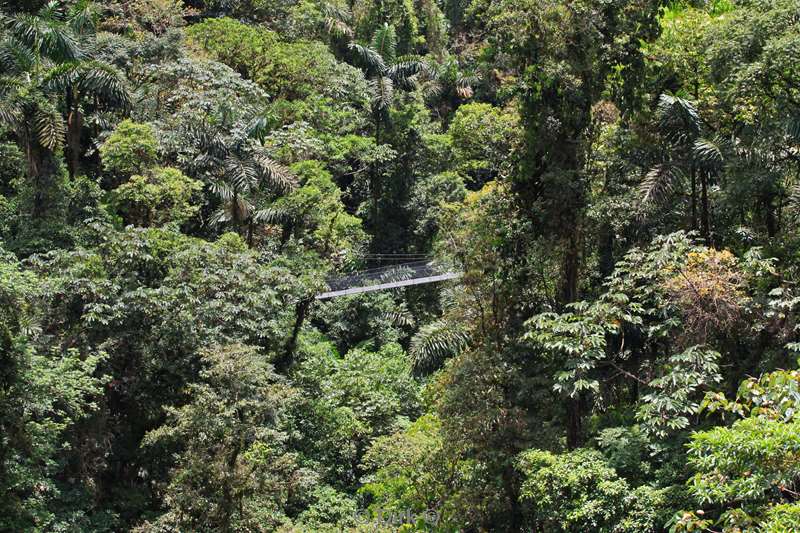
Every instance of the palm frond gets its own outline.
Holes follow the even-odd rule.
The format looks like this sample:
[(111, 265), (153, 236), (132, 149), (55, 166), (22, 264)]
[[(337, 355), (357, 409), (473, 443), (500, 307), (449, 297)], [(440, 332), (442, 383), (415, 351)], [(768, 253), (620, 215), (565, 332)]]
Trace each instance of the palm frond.
[(271, 122), (268, 117), (261, 116), (253, 118), (247, 125), (246, 130), (247, 136), (254, 139), (262, 139), (266, 136), (270, 129)]
[(219, 131), (212, 125), (205, 121), (188, 123), (182, 129), (182, 134), (192, 146), (218, 160), (222, 160), (226, 158), (229, 152), (223, 133)]
[(787, 133), (792, 140), (797, 143), (800, 143), (800, 116), (792, 116), (788, 118), (786, 126), (787, 126)]
[(253, 189), (256, 185), (258, 181), (258, 171), (254, 165), (247, 161), (235, 156), (229, 156), (224, 163), (224, 167), (226, 179), (236, 191), (247, 191)]
[(467, 332), (458, 325), (444, 320), (438, 320), (421, 327), (417, 334), (411, 339), (410, 352), (414, 368), (418, 371), (433, 370), (439, 367), (445, 359), (456, 355), (469, 346), (470, 338)]
[(800, 219), (800, 183), (794, 185), (790, 191), (788, 204), (791, 212), (796, 219)]
[(669, 163), (654, 166), (646, 175), (640, 186), (640, 194), (642, 203), (647, 205), (661, 202), (681, 184), (683, 183), (685, 177), (680, 169), (676, 166)]
[(62, 92), (69, 88), (74, 88), (82, 94), (94, 97), (102, 103), (114, 107), (128, 109), (132, 103), (122, 75), (112, 66), (99, 61), (90, 61), (88, 62), (70, 62), (59, 65), (50, 70), (45, 76), (44, 85), (47, 90), (57, 92)]
[(478, 76), (470, 75), (457, 77), (455, 90), (457, 95), (464, 100), (471, 98), (474, 94), (474, 86), (478, 84), (480, 80)]
[(394, 85), (391, 78), (381, 76), (368, 81), (368, 85), (372, 94), (372, 103), (373, 109), (383, 112), (389, 109), (393, 100), (394, 94)]
[(95, 9), (92, 3), (84, 0), (80, 2), (74, 7), (69, 19), (69, 27), (76, 35), (94, 34), (95, 30)]
[(0, 95), (0, 123), (12, 129), (16, 128), (22, 120), (24, 115), (24, 103), (19, 97), (16, 91), (4, 92)]
[(353, 42), (348, 44), (348, 48), (355, 52), (368, 71), (380, 73), (384, 73), (387, 68), (384, 59), (379, 52), (370, 47)]
[(61, 146), (65, 136), (65, 124), (62, 116), (58, 109), (51, 105), (45, 105), (41, 101), (35, 117), (34, 127), (37, 139), (42, 146), (53, 151)]
[(217, 226), (222, 225), (230, 221), (230, 215), (229, 211), (224, 207), (219, 209), (218, 209), (211, 215), (209, 219), (209, 223), (213, 226)]
[(674, 142), (691, 142), (699, 136), (701, 128), (701, 118), (695, 106), (688, 100), (675, 96), (666, 94), (662, 94), (659, 101), (658, 108), (659, 125), (662, 131), (668, 139)]
[(712, 139), (701, 138), (695, 141), (693, 152), (694, 158), (701, 169), (707, 172), (718, 172), (722, 167), (724, 163), (723, 146), (724, 148), (724, 140), (718, 138)]
[(19, 41), (40, 56), (48, 58), (56, 62), (70, 61), (83, 58), (84, 54), (68, 26), (61, 22), (57, 16), (52, 14), (56, 11), (44, 9), (38, 16), (28, 15), (19, 15), (8, 20), (7, 30)]
[(251, 218), (254, 207), (246, 198), (240, 196), (236, 196), (233, 201), (229, 203), (232, 214), (231, 220), (235, 222), (240, 222), (245, 221)]
[(444, 90), (444, 86), (437, 80), (433, 80), (426, 83), (422, 85), (422, 89), (423, 97), (428, 100), (432, 100), (438, 98), (443, 94)]
[(253, 211), (253, 220), (258, 223), (265, 224), (280, 224), (290, 219), (292, 214), (287, 210), (279, 207), (270, 206), (263, 208), (257, 209)]
[(390, 64), (395, 62), (397, 43), (397, 38), (394, 26), (389, 24), (383, 24), (385, 25), (374, 32), (371, 47), (383, 58), (386, 63)]
[(36, 62), (36, 58), (32, 50), (13, 38), (5, 38), (0, 43), (0, 71), (6, 74), (18, 74), (30, 71)]
[(353, 38), (354, 32), (350, 24), (352, 20), (352, 13), (346, 5), (340, 6), (327, 3), (323, 5), (323, 13), (325, 17), (325, 23), (328, 32), (336, 36)]
[(217, 180), (212, 180), (209, 185), (211, 192), (220, 197), (224, 202), (230, 201), (235, 195), (235, 190), (227, 183), (223, 181)]
[(223, 206), (212, 214), (209, 220), (212, 225), (222, 225), (229, 222), (240, 223), (249, 219), (253, 212), (253, 205), (245, 199), (239, 196), (235, 196), (225, 202)]
[(412, 327), (415, 323), (412, 315), (406, 310), (402, 310), (400, 311), (388, 311), (382, 314), (382, 318), (387, 321), (396, 326), (403, 327)]
[(297, 185), (297, 179), (289, 169), (271, 159), (262, 150), (258, 150), (253, 155), (253, 159), (260, 171), (260, 177), (271, 186), (282, 192), (292, 191)]
[(414, 58), (403, 58), (392, 65), (387, 71), (387, 76), (389, 77), (400, 86), (404, 88), (413, 88), (414, 84), (413, 78), (421, 72), (424, 67), (424, 63), (418, 59)]
[(102, 103), (119, 108), (128, 109), (131, 105), (131, 99), (124, 80), (124, 76), (115, 68), (108, 64), (98, 61), (93, 61), (82, 64), (78, 87), (81, 92), (98, 98)]

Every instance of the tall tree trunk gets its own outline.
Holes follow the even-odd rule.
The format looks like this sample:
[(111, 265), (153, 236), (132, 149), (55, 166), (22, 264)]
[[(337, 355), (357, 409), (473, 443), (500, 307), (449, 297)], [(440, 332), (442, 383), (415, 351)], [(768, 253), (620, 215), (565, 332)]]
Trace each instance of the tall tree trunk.
[[(562, 272), (561, 302), (563, 306), (578, 300), (578, 279), (580, 260), (580, 236), (579, 223), (575, 222), (573, 226), (574, 230), (569, 234), (563, 261)], [(580, 396), (576, 398), (570, 398), (566, 399), (567, 427), (567, 444), (570, 449), (580, 447), (582, 438), (582, 417), (581, 400)]]
[(276, 362), (275, 366), (278, 371), (282, 371), (287, 370), (293, 360), (298, 338), (303, 324), (310, 308), (314, 300), (313, 296), (300, 300), (296, 305), (296, 316), (293, 328), (283, 353)]
[(53, 186), (53, 178), (58, 170), (58, 164), (52, 151), (40, 145), (31, 132), (25, 144), (25, 148), (28, 178), (33, 188), (33, 203), (31, 212), (32, 218), (38, 218), (44, 215), (46, 211), (46, 207), (50, 200)]
[(577, 301), (578, 297), (578, 278), (580, 262), (580, 237), (577, 223), (573, 225), (574, 231), (570, 233), (567, 239), (562, 265), (561, 297), (560, 302), (565, 305)]

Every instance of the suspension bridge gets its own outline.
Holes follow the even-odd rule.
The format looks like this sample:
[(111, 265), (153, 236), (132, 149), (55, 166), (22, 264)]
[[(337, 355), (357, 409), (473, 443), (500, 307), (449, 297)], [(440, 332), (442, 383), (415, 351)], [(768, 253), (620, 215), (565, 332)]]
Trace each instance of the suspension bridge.
[(379, 263), (386, 262), (394, 262), (395, 264), (368, 269), (328, 279), (327, 283), (329, 290), (316, 295), (316, 300), (324, 300), (344, 296), (368, 292), (393, 289), (404, 287), (438, 282), (460, 278), (462, 273), (454, 271), (435, 261), (422, 255), (402, 254), (376, 254), (368, 257), (371, 261)]

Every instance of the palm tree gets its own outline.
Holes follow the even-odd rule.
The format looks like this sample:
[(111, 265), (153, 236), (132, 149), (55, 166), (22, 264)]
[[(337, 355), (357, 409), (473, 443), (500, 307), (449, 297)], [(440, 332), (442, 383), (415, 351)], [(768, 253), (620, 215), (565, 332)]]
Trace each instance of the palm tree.
[(396, 53), (397, 39), (395, 30), (392, 25), (386, 24), (375, 32), (370, 45), (362, 45), (352, 40), (348, 47), (356, 53), (366, 76), (372, 94), (371, 103), (375, 132), (376, 143), (380, 145), (381, 137), (381, 127), (388, 119), (388, 113), (394, 99), (395, 88), (413, 89), (416, 83), (416, 76), (426, 68), (425, 63), (415, 56), (397, 57)]
[[(84, 2), (68, 13), (57, 1), (50, 1), (35, 15), (24, 14), (0, 19), (0, 97), (0, 121), (15, 132), (18, 141), (27, 157), (29, 178), (40, 182), (55, 172), (57, 164), (54, 154), (66, 138), (66, 153), (69, 171), (72, 178), (77, 174), (83, 149), (81, 138), (85, 109), (128, 109), (130, 101), (122, 75), (110, 65), (91, 59), (81, 41), (89, 43), (93, 30), (91, 6)], [(37, 203), (41, 204), (43, 191), (39, 190)]]
[[(389, 112), (393, 102), (396, 88), (414, 89), (419, 74), (427, 69), (425, 63), (415, 56), (397, 58), (396, 52), (397, 40), (393, 25), (386, 24), (375, 32), (370, 45), (363, 45), (353, 41), (348, 47), (355, 52), (367, 79), (371, 94), (371, 108), (376, 144), (381, 144), (382, 127), (389, 121)], [(382, 192), (382, 186), (379, 171), (373, 170), (370, 174), (370, 190), (372, 198), (371, 215), (373, 223), (377, 223), (378, 213), (378, 205)]]
[(700, 186), (699, 197), (699, 224), (701, 234), (706, 241), (710, 243), (711, 231), (710, 208), (708, 197), (710, 181), (723, 169), (725, 141), (718, 138), (707, 138), (702, 136), (704, 124), (700, 115), (692, 102), (676, 96), (664, 94), (660, 97), (657, 112), (659, 129), (667, 143), (665, 160), (652, 168), (645, 177), (640, 190), (644, 204), (663, 203), (673, 193), (683, 189), (687, 176), (690, 184), (691, 230), (698, 230), (698, 181)]
[(184, 133), (188, 144), (194, 147), (198, 154), (190, 166), (191, 174), (202, 178), (210, 184), (211, 190), (221, 199), (221, 206), (211, 216), (210, 222), (215, 225), (232, 224), (252, 247), (254, 240), (254, 230), (258, 225), (282, 223), (287, 214), (270, 207), (272, 198), (296, 188), (296, 179), (288, 169), (271, 159), (266, 150), (257, 138), (260, 122), (254, 119), (247, 128), (231, 128), (231, 134), (223, 122), (214, 124), (204, 121), (190, 127)]
[(449, 119), (454, 111), (462, 101), (471, 99), (474, 94), (474, 87), (480, 81), (477, 75), (462, 71), (456, 58), (450, 56), (437, 63), (427, 63), (420, 84), (423, 94), (431, 107), (443, 121), (445, 128), (449, 122)]

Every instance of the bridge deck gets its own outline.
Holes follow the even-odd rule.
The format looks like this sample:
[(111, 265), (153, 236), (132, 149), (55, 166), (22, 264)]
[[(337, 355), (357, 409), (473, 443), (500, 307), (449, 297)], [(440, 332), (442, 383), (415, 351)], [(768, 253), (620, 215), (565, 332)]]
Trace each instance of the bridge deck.
[(323, 300), (348, 295), (403, 287), (430, 283), (459, 278), (463, 274), (454, 272), (446, 272), (446, 273), (430, 276), (389, 282), (372, 285), (369, 285), (321, 293), (316, 296), (316, 300)]
[(444, 265), (430, 258), (426, 258), (408, 262), (403, 262), (345, 274), (327, 279), (327, 290), (317, 295), (316, 300), (324, 300), (341, 296), (391, 289), (437, 282), (458, 278), (462, 274), (451, 270)]

